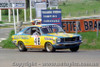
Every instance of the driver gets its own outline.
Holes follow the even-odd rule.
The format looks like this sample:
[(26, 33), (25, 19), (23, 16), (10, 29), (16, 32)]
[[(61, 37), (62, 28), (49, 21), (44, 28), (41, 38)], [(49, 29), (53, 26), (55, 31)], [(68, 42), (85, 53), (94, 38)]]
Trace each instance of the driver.
[(53, 33), (57, 33), (57, 29), (54, 28), (53, 31)]
[(36, 31), (32, 34), (35, 35), (39, 35), (39, 33), (35, 30)]

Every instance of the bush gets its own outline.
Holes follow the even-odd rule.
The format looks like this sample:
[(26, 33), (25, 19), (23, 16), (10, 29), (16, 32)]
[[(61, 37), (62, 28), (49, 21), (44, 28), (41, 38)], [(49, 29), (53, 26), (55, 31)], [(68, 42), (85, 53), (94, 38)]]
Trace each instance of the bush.
[(12, 42), (12, 38), (10, 37), (14, 34), (14, 30), (13, 29), (10, 33), (9, 37), (7, 38), (8, 39), (1, 42), (2, 43), (2, 47), (5, 48), (16, 48), (16, 47)]
[[(26, 19), (29, 20), (30, 20), (30, 10), (31, 9), (27, 8), (26, 13)], [(24, 10), (22, 10), (21, 9), (20, 13), (19, 17), (20, 15), (20, 20), (24, 20)], [(32, 9), (32, 18), (36, 18), (36, 13), (35, 9)]]
[(2, 15), (8, 15), (8, 10), (2, 10)]
[(67, 5), (65, 4), (67, 3), (63, 2), (63, 6)]
[(1, 21), (0, 20), (0, 24), (3, 24), (5, 22)]

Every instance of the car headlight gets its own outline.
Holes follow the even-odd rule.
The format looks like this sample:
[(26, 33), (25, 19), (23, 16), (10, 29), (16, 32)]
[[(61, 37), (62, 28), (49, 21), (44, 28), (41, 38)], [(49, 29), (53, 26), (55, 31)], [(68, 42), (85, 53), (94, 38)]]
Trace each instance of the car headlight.
[(59, 38), (57, 38), (57, 42), (61, 42), (61, 39)]
[(82, 36), (80, 36), (80, 40), (82, 40)]

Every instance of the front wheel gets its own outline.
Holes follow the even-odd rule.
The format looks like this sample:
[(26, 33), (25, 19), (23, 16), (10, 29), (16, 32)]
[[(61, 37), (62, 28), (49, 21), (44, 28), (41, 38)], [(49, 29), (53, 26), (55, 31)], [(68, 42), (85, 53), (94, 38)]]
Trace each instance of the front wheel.
[(26, 47), (25, 47), (23, 42), (19, 42), (18, 44), (18, 48), (20, 52), (27, 51)]
[(79, 50), (79, 46), (77, 46), (69, 49), (73, 52), (77, 52)]
[(45, 50), (48, 52), (55, 52), (55, 48), (53, 47), (51, 43), (47, 42), (49, 43), (46, 43)]

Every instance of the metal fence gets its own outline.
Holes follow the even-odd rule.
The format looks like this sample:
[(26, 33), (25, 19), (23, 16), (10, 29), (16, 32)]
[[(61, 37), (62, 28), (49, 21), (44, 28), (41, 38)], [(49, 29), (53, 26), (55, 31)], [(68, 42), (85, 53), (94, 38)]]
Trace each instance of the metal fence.
[(93, 9), (93, 10), (88, 11), (90, 10), (80, 11), (79, 11), (75, 13), (70, 13), (72, 12), (66, 13), (66, 16), (64, 17), (74, 17), (85, 16), (98, 15), (100, 15), (100, 10)]

